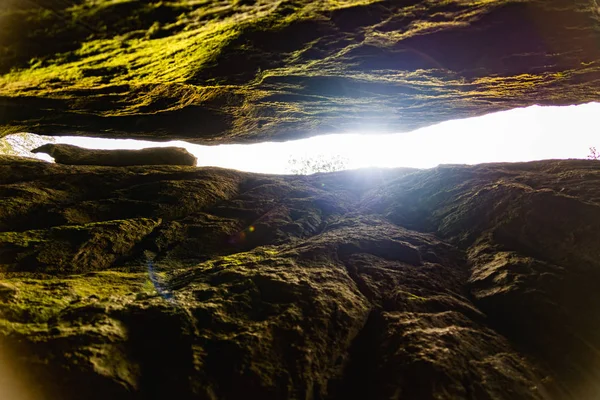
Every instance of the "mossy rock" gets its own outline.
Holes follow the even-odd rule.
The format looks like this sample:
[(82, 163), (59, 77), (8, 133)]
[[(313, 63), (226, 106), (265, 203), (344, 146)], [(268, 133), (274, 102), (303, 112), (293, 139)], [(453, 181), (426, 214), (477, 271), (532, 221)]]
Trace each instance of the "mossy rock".
[(407, 131), (454, 118), (471, 117), (528, 105), (569, 105), (597, 101), (596, 78), (600, 68), (596, 8), (574, 1), (551, 0), (443, 1), (339, 0), (270, 2), (266, 1), (182, 1), (87, 0), (27, 3), (11, 0), (0, 5), (0, 135), (21, 132), (167, 140), (182, 139), (204, 144), (282, 140), (326, 133)]
[[(600, 307), (597, 240), (600, 234), (600, 170), (596, 161), (570, 160), (471, 166), (442, 166), (428, 170), (366, 170), (298, 177), (250, 174), (213, 168), (153, 167), (76, 167), (36, 162), (9, 162), (0, 165), (1, 199), (53, 208), (83, 222), (38, 219), (42, 229), (23, 229), (30, 208), (23, 207), (23, 220), (4, 221), (10, 229), (0, 234), (0, 344), (10, 372), (32, 379), (49, 400), (154, 398), (158, 397), (239, 399), (245, 397), (269, 399), (320, 398), (341, 399), (394, 398), (399, 393), (408, 398), (584, 399), (598, 387), (597, 358), (588, 346), (599, 347)], [(133, 215), (136, 202), (153, 204)]]
[(112, 221), (75, 226), (63, 226), (41, 231), (9, 232), (0, 232), (0, 244), (1, 270), (7, 272), (34, 272), (54, 274), (80, 273), (90, 271), (107, 269), (120, 259), (128, 256), (137, 244), (160, 224), (160, 220), (144, 219), (133, 219), (124, 221)]

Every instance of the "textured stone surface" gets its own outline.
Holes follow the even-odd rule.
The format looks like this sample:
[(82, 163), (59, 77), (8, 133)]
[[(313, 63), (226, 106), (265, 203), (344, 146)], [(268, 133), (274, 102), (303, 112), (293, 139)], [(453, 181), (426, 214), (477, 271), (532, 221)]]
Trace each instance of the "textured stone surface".
[[(440, 167), (429, 170), (369, 170), (310, 176), (255, 175), (219, 169), (172, 166), (71, 166), (0, 156), (0, 397), (15, 400), (124, 399), (454, 399), (594, 399), (600, 397), (600, 291), (600, 169), (595, 161), (563, 161)], [(162, 140), (185, 139), (200, 143), (251, 142), (348, 131), (376, 132), (408, 130), (452, 118), (472, 116), (532, 104), (575, 104), (599, 99), (599, 10), (597, 0), (363, 1), (266, 1), (9, 0), (0, 2), (0, 135), (18, 131)]]
[(599, 99), (600, 50), (599, 9), (597, 0), (389, 0), (183, 1), (84, 0), (40, 1), (4, 0), (0, 6), (0, 135), (22, 131), (51, 134), (149, 138), (157, 140), (184, 139), (199, 143), (283, 140), (322, 133), (404, 131), (449, 119), (473, 116), (532, 104), (559, 105), (588, 102)]
[(0, 361), (15, 377), (14, 386), (37, 391), (29, 398), (66, 399), (142, 399), (165, 398), (192, 399), (591, 399), (600, 396), (600, 371), (596, 349), (600, 347), (600, 249), (600, 162), (579, 160), (469, 166), (442, 166), (429, 170), (369, 170), (307, 176), (274, 176), (249, 174), (213, 168), (171, 167), (98, 167), (68, 166), (4, 157), (0, 161)]
[(197, 159), (184, 148), (176, 147), (161, 147), (136, 150), (107, 150), (87, 149), (72, 145), (64, 144), (57, 144), (49, 143), (31, 150), (32, 153), (45, 153), (54, 158), (54, 161), (60, 164), (77, 165), (118, 166), (153, 165), (181, 165), (192, 166), (196, 165)]

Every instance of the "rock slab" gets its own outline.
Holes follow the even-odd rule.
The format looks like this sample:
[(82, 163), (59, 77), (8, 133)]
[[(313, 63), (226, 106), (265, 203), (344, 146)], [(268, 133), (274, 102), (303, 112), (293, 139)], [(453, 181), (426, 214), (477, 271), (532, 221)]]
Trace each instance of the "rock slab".
[(176, 147), (163, 147), (149, 148), (137, 150), (110, 150), (88, 149), (66, 144), (57, 144), (49, 143), (31, 150), (32, 153), (45, 153), (54, 158), (56, 163), (70, 165), (124, 166), (147, 165), (181, 165), (194, 166), (197, 162), (196, 158), (184, 148)]
[(576, 160), (470, 166), (452, 165), (426, 170), (367, 170), (307, 176), (258, 175), (213, 168), (170, 166), (117, 167), (69, 166), (5, 157), (0, 159), (0, 357), (24, 399), (144, 399), (167, 398), (190, 399), (591, 399), (599, 396), (600, 371), (594, 349), (600, 347), (600, 293), (597, 289), (600, 279), (600, 169), (595, 161)]

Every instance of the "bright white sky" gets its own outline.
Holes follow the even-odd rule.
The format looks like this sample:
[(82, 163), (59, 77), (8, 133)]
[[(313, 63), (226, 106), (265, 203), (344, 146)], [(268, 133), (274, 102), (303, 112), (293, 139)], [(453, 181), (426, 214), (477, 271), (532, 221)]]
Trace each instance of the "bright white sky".
[(185, 147), (198, 158), (198, 166), (216, 166), (253, 172), (276, 173), (290, 173), (288, 159), (318, 156), (328, 157), (338, 155), (350, 159), (348, 169), (367, 167), (405, 167), (428, 168), (447, 163), (472, 164), (491, 162), (510, 162), (546, 159), (587, 158), (590, 146), (600, 146), (600, 128), (597, 120), (600, 115), (600, 103), (590, 103), (585, 105), (562, 107), (545, 107), (535, 106), (507, 111), (474, 118), (449, 121), (408, 133), (377, 135), (362, 135), (358, 132), (321, 136), (289, 142), (239, 145), (200, 146), (178, 141), (163, 143), (129, 140), (120, 140), (74, 137), (59, 137), (57, 143), (68, 143), (87, 148), (120, 149), (135, 149), (147, 147), (172, 146)]

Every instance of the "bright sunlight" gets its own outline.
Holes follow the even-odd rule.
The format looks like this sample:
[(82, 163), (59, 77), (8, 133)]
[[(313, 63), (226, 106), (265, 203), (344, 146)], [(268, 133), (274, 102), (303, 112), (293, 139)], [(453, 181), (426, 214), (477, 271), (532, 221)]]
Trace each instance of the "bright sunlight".
[[(146, 141), (105, 139), (80, 137), (58, 137), (53, 140), (57, 143), (65, 143), (87, 148), (106, 149), (138, 149), (148, 147), (175, 146), (184, 147), (198, 158), (198, 166), (215, 166), (252, 172), (281, 174), (295, 173), (290, 160), (307, 159), (343, 159), (347, 169), (370, 167), (403, 167), (428, 168), (443, 164), (473, 164), (491, 162), (509, 162), (551, 159), (584, 158), (588, 155), (590, 147), (600, 145), (600, 131), (597, 126), (597, 117), (600, 113), (600, 103), (591, 103), (582, 105), (563, 107), (545, 107), (535, 106), (491, 114), (479, 117), (449, 121), (407, 133), (379, 135), (375, 134), (364, 135), (359, 132), (321, 136), (295, 141), (275, 143), (271, 142), (247, 145), (227, 145), (207, 146), (195, 145), (180, 141), (159, 143)], [(37, 146), (49, 141), (32, 135)], [(20, 153), (30, 157), (35, 155)]]

